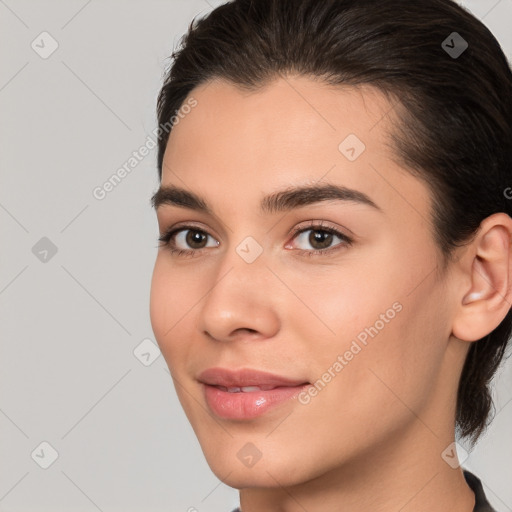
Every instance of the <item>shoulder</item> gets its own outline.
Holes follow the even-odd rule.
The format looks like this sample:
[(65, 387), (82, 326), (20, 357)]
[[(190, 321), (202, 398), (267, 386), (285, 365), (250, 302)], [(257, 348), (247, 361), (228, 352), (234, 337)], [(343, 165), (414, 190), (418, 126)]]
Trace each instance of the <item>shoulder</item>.
[(469, 471), (463, 468), (463, 473), (467, 483), (473, 491), (475, 495), (475, 506), (472, 512), (497, 512), (489, 503), (484, 491), (481, 480), (475, 475)]

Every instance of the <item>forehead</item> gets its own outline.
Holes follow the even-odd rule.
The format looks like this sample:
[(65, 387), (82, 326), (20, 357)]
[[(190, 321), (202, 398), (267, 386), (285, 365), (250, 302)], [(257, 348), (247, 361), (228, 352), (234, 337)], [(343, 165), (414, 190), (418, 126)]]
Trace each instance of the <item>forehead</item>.
[[(289, 76), (276, 79), (254, 90), (246, 90), (224, 80), (216, 79), (196, 87), (190, 94), (197, 102), (197, 106), (180, 120), (171, 133), (170, 141), (190, 136), (189, 130), (196, 131), (197, 141), (209, 131), (208, 140), (222, 141), (224, 135), (232, 136), (234, 131), (246, 137), (254, 136), (256, 141), (267, 135), (267, 151), (273, 148), (272, 141), (277, 143), (303, 141), (318, 141), (322, 139), (331, 144), (333, 138), (342, 137), (345, 132), (357, 133), (360, 138), (376, 140), (387, 134), (388, 124), (385, 119), (393, 109), (393, 105), (380, 90), (369, 86), (332, 86), (312, 78), (301, 76)], [(197, 131), (199, 123), (203, 129)]]
[(397, 210), (397, 214), (410, 216), (412, 209), (425, 221), (428, 215), (430, 198), (426, 186), (397, 163), (389, 135), (398, 121), (393, 103), (380, 91), (372, 87), (354, 87), (330, 86), (313, 78), (289, 76), (279, 78), (255, 91), (244, 90), (224, 80), (214, 80), (195, 88), (190, 95), (198, 104), (181, 118), (171, 132), (164, 157), (162, 184), (170, 184), (191, 189), (219, 204), (225, 203), (228, 190), (233, 212), (257, 202), (262, 195), (288, 186), (316, 183), (323, 180), (360, 190), (371, 197), (386, 210)]

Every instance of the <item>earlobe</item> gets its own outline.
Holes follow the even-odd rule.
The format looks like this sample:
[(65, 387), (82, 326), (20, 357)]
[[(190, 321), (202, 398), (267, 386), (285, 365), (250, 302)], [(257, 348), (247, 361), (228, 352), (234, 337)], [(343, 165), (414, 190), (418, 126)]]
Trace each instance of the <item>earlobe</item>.
[(470, 288), (465, 290), (456, 315), (453, 322), (453, 335), (460, 339), (467, 341), (477, 341), (493, 331), (501, 322), (511, 308), (512, 296), (512, 252), (510, 247), (512, 236), (512, 219), (506, 214), (501, 212), (487, 217), (481, 224), (478, 236), (471, 243), (467, 254), (471, 261), (465, 260), (465, 264), (469, 267), (466, 273), (470, 278)]

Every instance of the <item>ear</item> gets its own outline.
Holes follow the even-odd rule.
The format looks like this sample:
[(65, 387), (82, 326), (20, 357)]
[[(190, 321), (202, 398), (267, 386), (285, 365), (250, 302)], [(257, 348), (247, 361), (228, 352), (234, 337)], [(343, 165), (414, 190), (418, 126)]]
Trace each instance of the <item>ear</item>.
[(465, 255), (458, 262), (462, 267), (461, 291), (453, 321), (452, 332), (455, 337), (467, 341), (476, 341), (484, 337), (494, 330), (505, 317), (512, 305), (512, 253), (511, 249), (512, 231), (512, 218), (506, 214), (502, 212), (491, 215), (483, 220), (475, 238), (465, 249)]

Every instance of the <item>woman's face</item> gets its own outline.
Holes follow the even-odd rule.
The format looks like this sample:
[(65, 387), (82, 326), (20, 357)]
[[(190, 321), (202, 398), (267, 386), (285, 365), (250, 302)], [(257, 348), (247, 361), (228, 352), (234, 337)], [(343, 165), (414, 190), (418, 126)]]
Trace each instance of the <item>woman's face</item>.
[(392, 126), (393, 106), (375, 89), (332, 88), (304, 77), (281, 78), (258, 92), (243, 92), (224, 81), (209, 82), (191, 92), (197, 103), (173, 128), (165, 153), (161, 186), (176, 189), (156, 196), (159, 232), (177, 231), (158, 251), (151, 288), (151, 322), (158, 343), (174, 379), (178, 396), (213, 471), (232, 487), (292, 485), (312, 479), (337, 468), (363, 468), (368, 458), (397, 456), (399, 440), (415, 438), (417, 451), (439, 438), (439, 456), (447, 432), (453, 433), (454, 397), (465, 353), (451, 338), (449, 273), (441, 281), (436, 274), (439, 255), (432, 238), (427, 187), (396, 164), (386, 138)]

